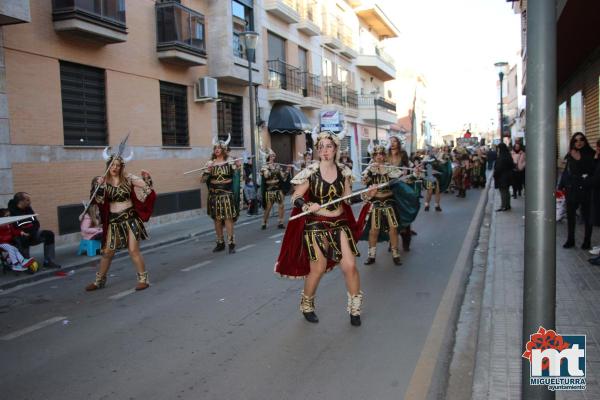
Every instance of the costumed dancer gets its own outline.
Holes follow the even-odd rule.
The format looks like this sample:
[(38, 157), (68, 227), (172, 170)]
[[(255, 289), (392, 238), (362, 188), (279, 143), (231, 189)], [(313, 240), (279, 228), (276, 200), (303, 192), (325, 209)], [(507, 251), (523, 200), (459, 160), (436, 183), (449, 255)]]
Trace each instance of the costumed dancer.
[[(339, 264), (345, 279), (348, 301), (347, 310), (350, 315), (350, 323), (355, 326), (361, 325), (360, 317), (363, 294), (360, 289), (360, 280), (356, 265), (356, 258), (359, 254), (356, 242), (362, 231), (369, 206), (364, 207), (357, 223), (347, 200), (321, 207), (352, 192), (352, 171), (338, 162), (341, 138), (328, 130), (319, 134), (315, 140), (319, 161), (313, 163), (296, 175), (292, 180), (295, 190), (292, 196), (293, 211), (292, 217), (304, 211), (310, 214), (289, 222), (283, 239), (279, 256), (275, 266), (275, 272), (281, 276), (291, 278), (304, 278), (304, 289), (301, 295), (300, 309), (306, 320), (312, 323), (319, 322), (315, 310), (315, 296), (318, 285), (323, 274)], [(375, 194), (376, 188), (361, 196), (365, 201)]]
[(285, 199), (284, 188), (285, 184), (289, 177), (292, 166), (284, 170), (281, 165), (275, 162), (276, 155), (270, 148), (267, 156), (267, 160), (266, 164), (262, 166), (260, 173), (261, 177), (262, 203), (264, 209), (263, 222), (261, 229), (265, 230), (266, 228), (272, 206), (276, 203), (278, 204), (278, 229), (285, 229), (283, 222), (284, 216), (284, 197)]
[(313, 160), (312, 149), (308, 149), (303, 153), (298, 153), (298, 154), (301, 158), (297, 163), (300, 169), (301, 170), (305, 168), (313, 162)]
[(468, 182), (467, 176), (468, 174), (468, 170), (467, 166), (468, 162), (468, 154), (465, 148), (460, 147), (455, 149), (455, 153), (456, 167), (453, 171), (453, 178), (455, 186), (458, 192), (457, 197), (462, 198), (466, 198), (466, 193)]
[(423, 161), (425, 174), (424, 181), (426, 191), (424, 211), (429, 211), (430, 208), (430, 204), (433, 194), (435, 194), (435, 211), (441, 212), (442, 210), (440, 205), (441, 201), (441, 196), (440, 183), (442, 168), (442, 164), (431, 152)]
[(340, 153), (340, 160), (339, 162), (347, 167), (351, 170), (353, 169), (353, 162), (349, 155), (349, 151), (346, 149), (347, 150), (342, 150)]
[(206, 170), (201, 177), (201, 181), (206, 183), (208, 188), (207, 209), (207, 214), (213, 219), (216, 235), (216, 245), (212, 252), (219, 252), (225, 250), (224, 230), (224, 226), (227, 232), (228, 242), (228, 252), (231, 254), (235, 253), (235, 245), (234, 224), (237, 220), (239, 216), (240, 192), (240, 174), (241, 164), (239, 160), (234, 161), (230, 159), (229, 152), (229, 143), (232, 136), (228, 135), (228, 139), (224, 141), (218, 139), (213, 141), (213, 150), (211, 158), (206, 165)]
[[(398, 233), (400, 210), (390, 186), (386, 186), (377, 190), (377, 192), (371, 200), (372, 206), (370, 214), (364, 234), (368, 239), (368, 256), (364, 264), (369, 265), (375, 263), (377, 246), (377, 241), (389, 241), (393, 261), (395, 265), (401, 265), (400, 254), (398, 248)], [(362, 183), (368, 186), (374, 184), (376, 185), (388, 182), (392, 179), (400, 177), (402, 171), (397, 168), (390, 168), (384, 164), (387, 154), (387, 150), (385, 146), (381, 145), (372, 146), (372, 143), (369, 147), (369, 152), (373, 161), (363, 172), (362, 177)]]
[[(409, 159), (408, 153), (402, 149), (400, 139), (396, 136), (391, 136), (389, 140), (389, 148), (387, 158), (387, 162), (392, 166), (405, 168), (400, 170), (400, 175), (406, 177), (406, 183), (402, 184), (405, 194), (402, 199), (402, 203), (407, 209), (411, 205), (417, 205), (417, 214), (419, 203), (419, 194), (415, 188), (417, 184), (416, 182), (417, 178), (415, 175), (410, 173), (410, 168), (414, 168), (414, 164)], [(399, 233), (402, 239), (402, 246), (404, 251), (410, 251), (410, 246), (413, 236), (417, 234), (412, 228), (410, 223), (405, 223), (399, 228)], [(403, 214), (405, 213), (401, 213), (401, 221)]]
[(145, 265), (139, 246), (139, 241), (149, 238), (143, 223), (148, 221), (152, 213), (156, 196), (150, 175), (147, 171), (141, 170), (141, 178), (125, 172), (125, 165), (133, 158), (133, 151), (128, 157), (123, 157), (124, 142), (123, 141), (117, 154), (109, 154), (107, 146), (103, 153), (107, 168), (107, 175), (99, 177), (96, 181), (98, 186), (91, 201), (99, 206), (103, 230), (100, 266), (94, 282), (85, 287), (86, 291), (93, 291), (104, 287), (107, 280), (107, 275), (116, 250), (127, 249), (136, 270), (138, 282), (134, 290), (143, 290), (149, 287), (148, 273), (145, 269)]

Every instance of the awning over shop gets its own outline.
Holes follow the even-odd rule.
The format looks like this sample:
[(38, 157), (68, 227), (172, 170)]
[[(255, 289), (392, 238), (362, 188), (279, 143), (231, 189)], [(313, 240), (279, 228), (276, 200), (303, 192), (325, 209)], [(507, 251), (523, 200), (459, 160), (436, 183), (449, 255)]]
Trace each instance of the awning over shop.
[(298, 135), (311, 131), (311, 126), (309, 121), (300, 109), (289, 105), (275, 105), (272, 109), (269, 116), (268, 127), (269, 133), (292, 134)]

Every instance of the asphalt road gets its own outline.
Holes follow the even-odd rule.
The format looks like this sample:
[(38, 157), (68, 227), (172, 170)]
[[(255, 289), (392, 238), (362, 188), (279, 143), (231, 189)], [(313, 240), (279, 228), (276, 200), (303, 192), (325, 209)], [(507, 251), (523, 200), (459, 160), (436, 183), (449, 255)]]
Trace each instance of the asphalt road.
[(87, 294), (82, 288), (93, 279), (94, 272), (90, 267), (63, 278), (53, 278), (20, 290), (10, 290), (0, 296), (0, 397), (7, 399), (258, 399), (343, 399), (396, 400), (404, 397), (468, 228), (481, 192), (473, 189), (464, 200), (446, 194), (442, 201), (443, 213), (421, 211), (413, 227), (419, 234), (413, 238), (412, 251), (403, 255), (403, 266), (394, 266), (386, 244), (380, 244), (376, 264), (365, 267), (366, 243), (360, 243), (362, 255), (358, 262), (365, 299), (361, 327), (351, 327), (346, 310), (346, 297), (343, 279), (338, 268), (326, 275), (320, 284), (316, 302), (320, 323), (315, 325), (305, 322), (299, 310), (299, 294), (303, 282), (280, 279), (273, 274), (273, 266), (283, 232), (272, 227), (261, 232), (258, 222), (237, 228), (238, 252), (233, 255), (212, 253), (213, 237), (208, 235), (144, 253), (152, 286), (146, 291), (134, 293), (135, 277), (133, 268), (128, 257), (114, 262), (106, 289)]

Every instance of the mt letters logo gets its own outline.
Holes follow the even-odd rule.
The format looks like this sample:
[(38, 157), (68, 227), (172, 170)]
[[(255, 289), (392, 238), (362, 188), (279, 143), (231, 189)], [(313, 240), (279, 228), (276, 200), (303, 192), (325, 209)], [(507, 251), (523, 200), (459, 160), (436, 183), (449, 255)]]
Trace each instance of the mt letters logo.
[(522, 357), (528, 359), (530, 363), (530, 385), (542, 385), (547, 386), (549, 390), (586, 390), (586, 365), (585, 361), (586, 345), (586, 335), (559, 335), (553, 330), (547, 330), (540, 326), (537, 332), (531, 335)]

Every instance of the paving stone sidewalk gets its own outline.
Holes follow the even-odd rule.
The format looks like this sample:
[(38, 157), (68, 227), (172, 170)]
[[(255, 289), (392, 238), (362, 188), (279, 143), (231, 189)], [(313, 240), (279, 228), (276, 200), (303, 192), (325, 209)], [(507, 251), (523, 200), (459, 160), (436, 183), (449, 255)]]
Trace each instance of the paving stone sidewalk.
[[(523, 351), (521, 343), (522, 319), (524, 232), (524, 198), (512, 199), (512, 210), (508, 212), (494, 212), (489, 243), (488, 263), (486, 273), (473, 388), (473, 399), (521, 399), (521, 355)], [(579, 248), (563, 249), (562, 245), (566, 239), (566, 220), (557, 224), (557, 297), (556, 317), (558, 334), (587, 334), (586, 371), (587, 390), (579, 392), (556, 391), (556, 399), (600, 399), (600, 312), (598, 308), (600, 301), (600, 267), (588, 264), (589, 253)], [(500, 196), (495, 190), (489, 201), (494, 202), (494, 210), (500, 207)], [(580, 246), (583, 236), (583, 226), (577, 225), (576, 242)], [(599, 228), (595, 228), (592, 244), (600, 244)]]

